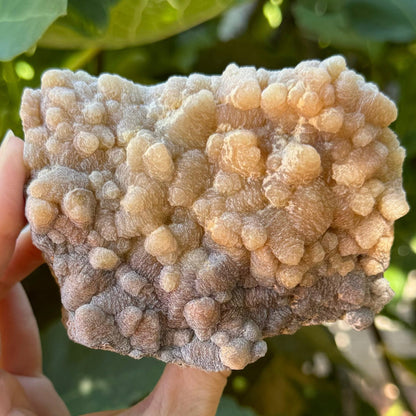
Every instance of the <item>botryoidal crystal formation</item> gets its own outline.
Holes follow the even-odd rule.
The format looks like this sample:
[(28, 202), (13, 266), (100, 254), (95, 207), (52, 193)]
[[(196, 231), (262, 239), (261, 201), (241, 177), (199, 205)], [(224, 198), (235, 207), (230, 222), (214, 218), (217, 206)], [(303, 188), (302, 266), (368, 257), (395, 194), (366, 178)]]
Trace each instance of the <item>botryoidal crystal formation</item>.
[(64, 321), (71, 339), (88, 347), (110, 350), (136, 358), (147, 356), (210, 370), (241, 369), (266, 353), (265, 337), (294, 333), (299, 327), (342, 319), (358, 330), (367, 327), (393, 294), (382, 274), (388, 265), (393, 237), (393, 222), (409, 210), (400, 179), (405, 152), (388, 126), (398, 116), (394, 103), (346, 65), (344, 58), (335, 56), (323, 61), (306, 61), (293, 68), (272, 71), (229, 65), (220, 77), (193, 74), (188, 77), (171, 77), (166, 83), (153, 86), (136, 85), (115, 75), (104, 74), (96, 78), (82, 71), (50, 70), (43, 75), (41, 89), (24, 92), (21, 111), (25, 135), (24, 159), (30, 174), (27, 189), (26, 211), (35, 245), (41, 249), (60, 287)]

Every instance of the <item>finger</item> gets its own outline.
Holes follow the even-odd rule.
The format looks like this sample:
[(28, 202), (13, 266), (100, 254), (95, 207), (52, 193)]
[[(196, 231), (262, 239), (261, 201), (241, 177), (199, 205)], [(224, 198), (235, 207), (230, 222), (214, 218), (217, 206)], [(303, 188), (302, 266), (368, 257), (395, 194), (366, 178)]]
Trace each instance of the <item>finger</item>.
[(62, 401), (57, 394), (49, 380), (45, 377), (37, 378), (28, 378), (16, 377), (4, 371), (0, 370), (0, 415), (15, 416), (70, 416), (69, 412)]
[(17, 376), (16, 378), (24, 390), (32, 408), (38, 416), (71, 416), (63, 401), (59, 396), (50, 380), (44, 376), (38, 377), (33, 377)]
[(0, 148), (0, 193), (2, 200), (0, 207), (0, 242), (1, 246), (0, 255), (0, 276), (2, 275), (12, 255), (14, 248), (16, 239), (25, 223), (24, 210), (24, 201), (23, 190), (25, 179), (25, 170), (23, 160), (23, 142), (15, 136), (10, 130), (6, 135)]
[(42, 373), (42, 361), (40, 340), (38, 328), (31, 306), (22, 286), (19, 282), (12, 288), (4, 298), (0, 300), (0, 343), (1, 349), (0, 364), (0, 368), (15, 375), (32, 376), (40, 376)]
[(22, 280), (38, 267), (44, 262), (41, 252), (33, 245), (29, 227), (25, 227), (19, 235), (18, 237), (13, 255), (2, 276), (0, 276), (0, 299), (4, 296), (8, 289), (9, 289), (16, 283)]
[(123, 416), (135, 416), (142, 415), (149, 416), (153, 415), (166, 416), (198, 415), (199, 416), (214, 416), (215, 414), (228, 377), (231, 373), (230, 371), (218, 372), (207, 372), (193, 368), (181, 367), (174, 364), (167, 364), (161, 378), (152, 393), (144, 400), (132, 408), (122, 413)]
[(4, 371), (0, 370), (0, 415), (19, 416), (36, 416), (32, 409), (24, 391), (17, 379), (12, 375)]
[(167, 364), (161, 378), (155, 388), (150, 395), (133, 407), (125, 410), (111, 411), (107, 411), (89, 414), (83, 416), (152, 416), (156, 415), (161, 416), (181, 416), (186, 415), (215, 416), (221, 396), (231, 371), (215, 372), (207, 372), (192, 368), (180, 367), (174, 364)]

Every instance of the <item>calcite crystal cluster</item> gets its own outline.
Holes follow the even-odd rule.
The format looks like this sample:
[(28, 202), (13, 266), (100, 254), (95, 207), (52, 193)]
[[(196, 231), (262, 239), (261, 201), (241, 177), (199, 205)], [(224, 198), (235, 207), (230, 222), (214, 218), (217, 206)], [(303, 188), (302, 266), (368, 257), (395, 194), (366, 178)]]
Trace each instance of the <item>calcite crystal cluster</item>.
[(43, 75), (41, 90), (25, 90), (21, 112), (26, 137), (24, 155), (29, 173), (26, 211), (35, 245), (41, 249), (61, 289), (64, 317), (70, 338), (89, 347), (112, 350), (136, 358), (148, 356), (210, 370), (240, 369), (266, 354), (265, 337), (296, 332), (299, 327), (342, 319), (357, 329), (367, 327), (393, 294), (382, 274), (387, 267), (393, 238), (393, 222), (408, 211), (401, 179), (404, 151), (388, 126), (397, 117), (395, 104), (347, 66), (343, 57), (336, 56), (323, 61), (306, 61), (293, 68), (273, 71), (229, 65), (221, 76), (194, 75), (170, 78), (166, 83), (154, 86), (136, 85), (115, 75), (104, 74), (96, 79), (84, 72), (50, 70)]

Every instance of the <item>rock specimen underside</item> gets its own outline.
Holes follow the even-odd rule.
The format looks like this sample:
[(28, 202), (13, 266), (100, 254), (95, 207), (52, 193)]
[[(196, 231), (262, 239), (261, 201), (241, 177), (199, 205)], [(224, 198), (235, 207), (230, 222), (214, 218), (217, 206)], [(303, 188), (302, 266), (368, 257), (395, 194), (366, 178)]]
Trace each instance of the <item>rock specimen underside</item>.
[(103, 74), (97, 79), (84, 72), (50, 70), (43, 75), (41, 90), (25, 90), (21, 112), (26, 137), (24, 158), (30, 172), (26, 210), (35, 245), (41, 249), (61, 288), (64, 321), (71, 339), (90, 347), (110, 350), (136, 358), (147, 356), (209, 370), (240, 369), (266, 354), (265, 337), (296, 332), (299, 327), (342, 319), (357, 329), (365, 328), (393, 295), (382, 273), (388, 265), (393, 236), (393, 222), (409, 211), (400, 176), (405, 152), (388, 126), (397, 116), (395, 104), (359, 75), (347, 69), (344, 58), (337, 56), (325, 60), (301, 62), (297, 67), (274, 71), (229, 65), (221, 76), (194, 75), (170, 78), (166, 83), (154, 86), (136, 85), (115, 75)]

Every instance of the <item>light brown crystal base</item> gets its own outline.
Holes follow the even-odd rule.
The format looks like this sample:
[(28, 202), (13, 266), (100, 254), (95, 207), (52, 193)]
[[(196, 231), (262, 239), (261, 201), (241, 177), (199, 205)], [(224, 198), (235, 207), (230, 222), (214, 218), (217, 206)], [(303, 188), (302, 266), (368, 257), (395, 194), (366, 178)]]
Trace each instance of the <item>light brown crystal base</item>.
[(21, 112), (25, 133), (25, 159), (30, 175), (26, 212), (36, 245), (42, 250), (60, 286), (69, 337), (92, 348), (110, 349), (137, 358), (148, 355), (213, 371), (242, 368), (266, 353), (265, 337), (296, 331), (300, 326), (344, 319), (359, 330), (372, 322), (373, 317), (393, 295), (382, 275), (389, 261), (394, 221), (409, 210), (400, 181), (404, 151), (388, 126), (397, 116), (395, 105), (374, 86), (346, 67), (344, 59), (338, 56), (326, 60), (301, 62), (297, 67), (274, 71), (229, 65), (221, 76), (172, 77), (162, 85), (145, 87), (106, 73), (95, 79), (84, 72), (50, 70), (43, 75), (41, 89), (25, 91)]

